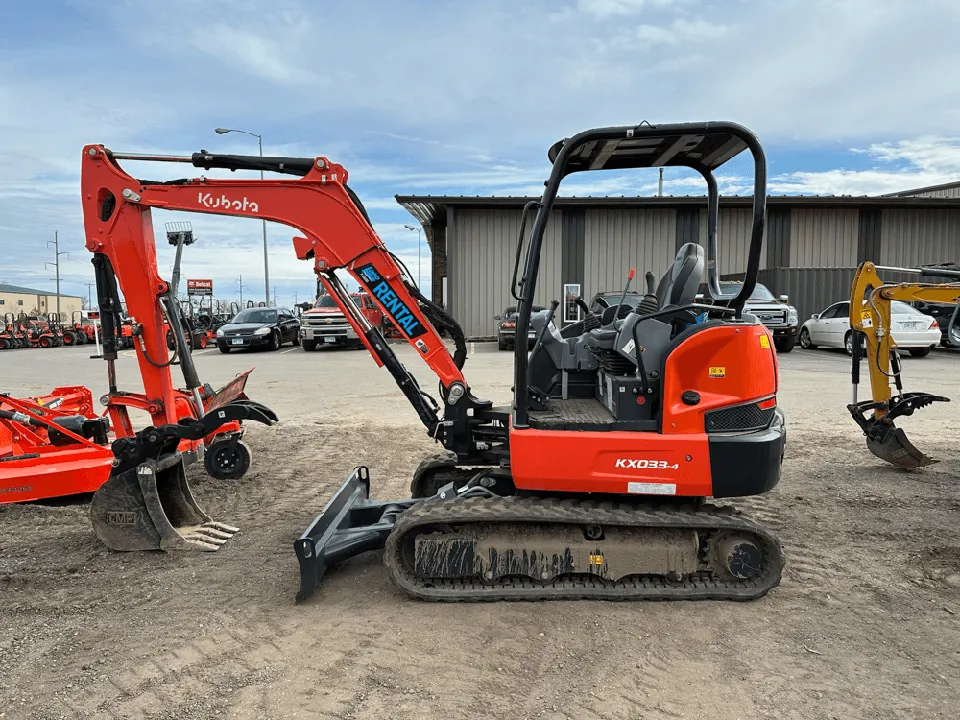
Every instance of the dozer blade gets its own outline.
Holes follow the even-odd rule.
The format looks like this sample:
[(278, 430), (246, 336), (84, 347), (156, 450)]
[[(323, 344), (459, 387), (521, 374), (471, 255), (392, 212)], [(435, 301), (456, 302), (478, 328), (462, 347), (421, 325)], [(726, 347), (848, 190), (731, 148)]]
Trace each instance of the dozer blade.
[(182, 456), (178, 453), (163, 456), (158, 460), (148, 459), (136, 466), (112, 475), (95, 493), (91, 502), (90, 515), (96, 535), (107, 546), (116, 551), (158, 550), (170, 551), (183, 550), (215, 551), (240, 529), (213, 520), (197, 504), (187, 483)]
[(901, 469), (914, 469), (931, 465), (940, 461), (927, 456), (918, 449), (908, 440), (904, 431), (891, 423), (881, 432), (867, 435), (867, 447), (877, 457)]

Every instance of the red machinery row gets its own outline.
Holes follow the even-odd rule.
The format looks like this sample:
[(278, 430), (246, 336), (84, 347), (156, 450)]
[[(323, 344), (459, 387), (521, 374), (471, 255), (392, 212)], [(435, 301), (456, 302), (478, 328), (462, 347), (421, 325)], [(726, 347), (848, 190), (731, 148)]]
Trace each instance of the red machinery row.
[(24, 313), (17, 315), (10, 313), (4, 314), (0, 328), (0, 350), (18, 349), (32, 347), (47, 348), (80, 345), (99, 341), (99, 330), (96, 321), (98, 317), (98, 312), (83, 313), (78, 311), (73, 313), (73, 320), (67, 324), (57, 312), (46, 315), (31, 315)]

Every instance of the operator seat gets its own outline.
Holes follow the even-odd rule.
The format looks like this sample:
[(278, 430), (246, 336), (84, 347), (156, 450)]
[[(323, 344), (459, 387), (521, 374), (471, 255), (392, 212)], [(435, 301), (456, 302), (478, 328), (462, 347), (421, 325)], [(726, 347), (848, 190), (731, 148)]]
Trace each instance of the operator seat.
[(685, 243), (678, 251), (674, 262), (661, 279), (656, 292), (661, 310), (693, 303), (702, 280), (705, 261), (703, 248), (697, 243)]
[[(637, 365), (636, 346), (640, 347), (644, 367), (647, 371), (658, 370), (667, 349), (678, 331), (672, 318), (656, 318), (644, 320), (645, 314), (634, 312), (627, 316), (620, 326), (613, 348), (622, 356)], [(661, 279), (656, 293), (660, 311), (691, 304), (695, 299), (702, 279), (705, 264), (703, 247), (695, 243), (686, 243), (679, 249), (674, 262)]]

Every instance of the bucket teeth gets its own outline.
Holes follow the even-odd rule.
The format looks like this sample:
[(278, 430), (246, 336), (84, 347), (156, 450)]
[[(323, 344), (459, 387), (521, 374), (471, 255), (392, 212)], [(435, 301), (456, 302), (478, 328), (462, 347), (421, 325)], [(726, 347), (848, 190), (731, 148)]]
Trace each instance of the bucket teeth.
[(224, 532), (215, 528), (203, 526), (203, 527), (197, 529), (196, 533), (214, 539), (225, 541), (229, 539), (233, 536), (233, 533)]
[(204, 527), (208, 527), (217, 529), (227, 533), (234, 534), (239, 532), (239, 528), (216, 521), (211, 521), (204, 524)]

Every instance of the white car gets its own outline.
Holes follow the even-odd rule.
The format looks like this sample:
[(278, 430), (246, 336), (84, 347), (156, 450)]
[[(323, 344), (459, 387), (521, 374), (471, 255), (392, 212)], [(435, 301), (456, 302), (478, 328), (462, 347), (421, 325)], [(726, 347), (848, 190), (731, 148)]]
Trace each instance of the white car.
[[(940, 342), (941, 334), (937, 321), (908, 304), (900, 301), (892, 301), (891, 308), (892, 337), (898, 347), (909, 351), (912, 356), (919, 357), (925, 356)], [(852, 354), (852, 334), (849, 317), (850, 301), (834, 303), (821, 313), (815, 314), (802, 325), (798, 339), (800, 346), (805, 349), (813, 349), (820, 347), (843, 348), (848, 354)]]

